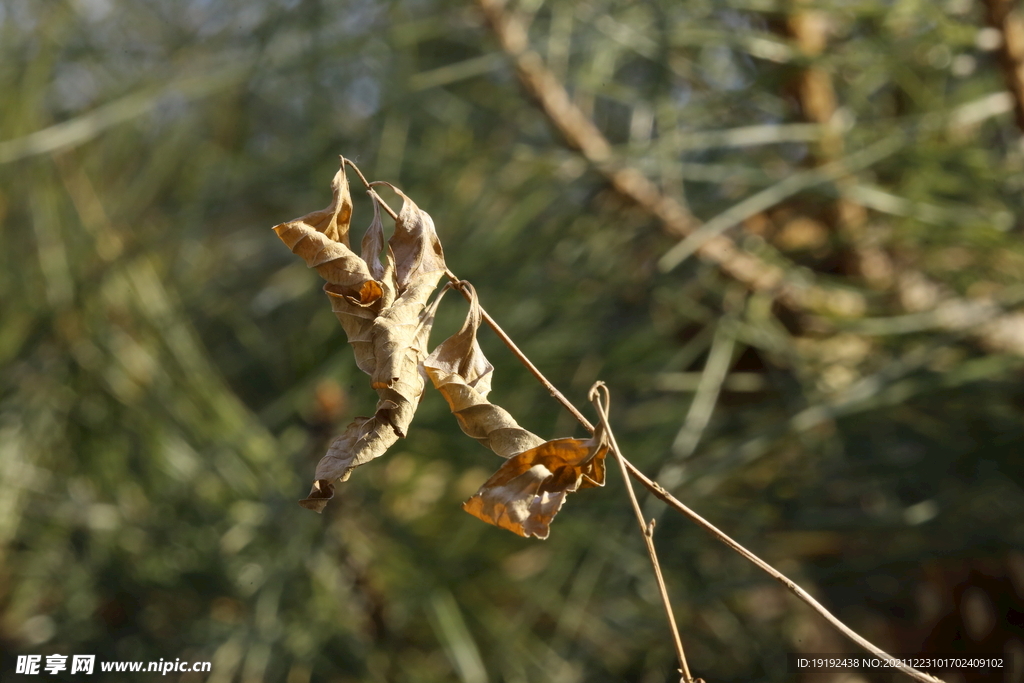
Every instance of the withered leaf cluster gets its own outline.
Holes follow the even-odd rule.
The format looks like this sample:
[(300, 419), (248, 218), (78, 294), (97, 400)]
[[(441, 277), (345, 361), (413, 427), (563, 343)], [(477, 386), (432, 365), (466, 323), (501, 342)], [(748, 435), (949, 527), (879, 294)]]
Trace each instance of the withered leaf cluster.
[(380, 397), (373, 417), (357, 417), (333, 443), (317, 466), (313, 488), (301, 505), (320, 512), (334, 493), (333, 481), (348, 479), (352, 469), (382, 455), (399, 438), (405, 436), (425, 384), (419, 369), (426, 354), (426, 346), (434, 311), (425, 305), (445, 269), (443, 253), (430, 216), (399, 192), (405, 201), (387, 248), (386, 263), (382, 265), (379, 256), (384, 246), (383, 226), (375, 199), (375, 216), (362, 241), (360, 256), (351, 249), (349, 235), (352, 213), (352, 200), (343, 164), (332, 182), (333, 200), (329, 207), (273, 228), (284, 243), (327, 281), (323, 287), (355, 353), (357, 366), (372, 377), (371, 384)]
[(456, 284), (470, 295), (470, 310), (463, 327), (428, 355), (428, 341), (439, 297), (428, 305), (428, 300), (446, 269), (443, 252), (431, 218), (398, 189), (391, 186), (404, 202), (386, 246), (378, 199), (371, 191), (375, 215), (362, 240), (358, 256), (352, 249), (349, 237), (353, 206), (344, 160), (332, 183), (333, 198), (331, 206), (274, 227), (279, 238), (327, 281), (323, 287), (354, 351), (357, 366), (369, 376), (379, 398), (374, 415), (356, 418), (332, 444), (317, 466), (311, 494), (299, 504), (320, 513), (335, 493), (334, 483), (347, 480), (353, 469), (376, 458), (407, 433), (428, 378), (446, 400), (464, 432), (507, 461), (462, 508), (482, 520), (523, 536), (548, 537), (549, 525), (569, 492), (604, 484), (604, 459), (607, 449), (600, 429), (591, 439), (544, 439), (520, 427), (508, 412), (487, 400), (494, 368), (484, 356), (476, 339), (482, 316), (476, 293), (468, 283)]

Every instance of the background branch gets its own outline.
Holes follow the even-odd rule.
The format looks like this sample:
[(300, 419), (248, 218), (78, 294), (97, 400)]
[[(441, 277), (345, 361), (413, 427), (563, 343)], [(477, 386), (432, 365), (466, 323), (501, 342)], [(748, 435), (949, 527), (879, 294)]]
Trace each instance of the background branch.
[(1020, 131), (1024, 133), (1024, 19), (1018, 3), (1013, 0), (983, 0), (988, 24), (1000, 34), (1001, 41), (997, 49), (999, 62), (1008, 89), (1013, 96), (1015, 120)]
[[(238, 0), (189, 4), (108, 0), (101, 2), (7, 2), (0, 49), (0, 167), (0, 652), (0, 680), (14, 679), (18, 655), (93, 651), (101, 661), (187, 658), (214, 662), (208, 680), (599, 681), (670, 673), (678, 666), (661, 620), (653, 576), (619, 496), (589, 494), (570, 502), (546, 543), (519, 540), (466, 516), (457, 505), (476, 490), (489, 464), (440, 405), (426, 396), (409, 439), (340, 487), (335, 509), (318, 518), (293, 503), (331, 438), (375, 405), (317, 279), (265, 228), (326, 205), (337, 150), (414, 197), (436, 222), (454, 274), (467, 279), (533, 363), (596, 423), (581, 400), (598, 376), (616, 388), (615, 435), (638, 469), (737, 539), (757, 538), (755, 551), (884, 650), (922, 654), (1020, 652), (1021, 630), (1001, 615), (1024, 612), (1019, 566), (1024, 527), (1022, 360), (998, 350), (1024, 339), (1011, 289), (1024, 278), (1020, 193), (1024, 184), (1016, 107), (998, 58), (1002, 34), (986, 22), (982, 2), (773, 2), (509, 0), (501, 10), (529, 28), (519, 47), (534, 51), (583, 120), (559, 129), (477, 7), (460, 0), (333, 3)], [(707, 679), (784, 681), (783, 652), (860, 652), (812, 610), (646, 492), (659, 516), (656, 545), (690, 660)], [(906, 146), (851, 178), (811, 186), (724, 231), (725, 246), (761, 264), (735, 278), (709, 252), (663, 274), (656, 260), (687, 235), (668, 231), (665, 220), (698, 227), (788, 177), (841, 159), (895, 133), (907, 134)], [(681, 462), (670, 450), (704, 377), (703, 406), (717, 383), (706, 362), (714, 332), (727, 320), (736, 333), (732, 364), (692, 456)], [(580, 432), (570, 414), (536, 398), (535, 372), (518, 371), (504, 360), (496, 393), (523, 423), (557, 436)], [(859, 269), (834, 218), (840, 197), (867, 209)], [(801, 71), (816, 69), (807, 91), (835, 104), (804, 113), (794, 88)], [(352, 174), (354, 234), (372, 218)], [(995, 624), (984, 642), (963, 638), (979, 621)], [(784, 24), (814, 11), (801, 39)], [(458, 311), (442, 309), (436, 332), (455, 324)]]
[[(615, 159), (611, 145), (590, 118), (574, 104), (564, 85), (545, 65), (541, 56), (530, 48), (526, 26), (513, 12), (507, 12), (503, 0), (476, 0), (489, 26), (516, 68), (518, 79), (565, 141), (603, 174), (615, 189), (661, 222), (666, 233), (684, 240), (662, 258), (662, 268), (671, 268), (690, 253), (718, 266), (724, 273), (754, 292), (768, 292), (780, 303), (799, 313), (814, 312), (857, 318), (868, 310), (868, 299), (854, 289), (824, 286), (803, 269), (799, 278), (789, 275), (797, 270), (775, 265), (743, 249), (722, 232), (738, 222), (817, 182), (836, 181), (842, 186), (850, 184), (840, 162), (787, 179), (725, 212), (707, 229), (680, 202), (665, 194), (639, 171)], [(1011, 313), (996, 319), (977, 331), (978, 340), (989, 349), (1024, 355), (1024, 314)], [(813, 120), (823, 119), (827, 112), (835, 113), (834, 93), (825, 73), (811, 68), (802, 83)], [(943, 287), (904, 267), (896, 281), (898, 289), (911, 280), (940, 291)], [(809, 51), (823, 38), (811, 36), (806, 13), (797, 13), (798, 32)], [(863, 207), (844, 199), (845, 214), (861, 216), (846, 222), (859, 225), (863, 220)], [(841, 140), (830, 134), (823, 147), (831, 153), (841, 151)], [(1011, 0), (985, 0), (997, 8), (1009, 7)], [(943, 291), (941, 301), (955, 303), (960, 299)], [(936, 120), (925, 120), (923, 129), (936, 128)], [(832, 93), (831, 99), (813, 93), (819, 91)]]
[[(568, 144), (579, 151), (595, 168), (601, 172), (618, 192), (658, 219), (666, 233), (678, 238), (689, 236), (701, 223), (677, 200), (665, 194), (639, 171), (614, 159), (611, 146), (598, 128), (572, 101), (564, 86), (545, 65), (539, 54), (529, 48), (526, 29), (521, 20), (504, 10), (504, 4), (499, 0), (476, 0), (502, 47), (513, 61), (520, 81)], [(741, 249), (729, 238), (723, 235), (715, 235), (704, 241), (696, 251), (701, 258), (717, 265), (727, 274), (754, 291), (775, 291), (779, 300), (795, 308), (828, 309), (829, 303), (835, 301), (828, 290), (815, 284), (788, 279), (783, 269)]]

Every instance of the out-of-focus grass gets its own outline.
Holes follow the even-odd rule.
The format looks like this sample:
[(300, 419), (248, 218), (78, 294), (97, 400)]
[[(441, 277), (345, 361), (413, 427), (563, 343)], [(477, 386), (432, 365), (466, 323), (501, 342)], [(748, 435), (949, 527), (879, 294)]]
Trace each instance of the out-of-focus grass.
[[(958, 610), (943, 559), (1013, 567), (1022, 538), (1020, 361), (934, 327), (846, 320), (818, 327), (788, 318), (764, 296), (746, 297), (714, 269), (690, 259), (667, 275), (655, 266), (673, 243), (552, 134), (470, 7), (457, 3), (5, 1), (0, 11), (0, 268), (0, 671), (13, 671), (15, 653), (94, 653), (104, 660), (212, 660), (210, 681), (661, 680), (671, 675), (673, 656), (648, 566), (619, 482), (572, 497), (545, 544), (513, 537), (460, 513), (459, 505), (497, 464), (458, 432), (441, 398), (428, 392), (409, 437), (384, 459), (359, 470), (322, 518), (296, 506), (330, 437), (375, 400), (311, 274), (275, 239), (269, 226), (326, 205), (338, 153), (401, 187), (434, 216), (453, 271), (475, 283), (484, 304), (569, 397), (580, 402), (598, 377), (612, 387), (620, 442), (637, 465), (671, 478), (689, 503), (821, 592), (839, 613), (887, 648), (915, 650), (944, 613)], [(730, 227), (741, 246), (864, 293), (874, 322), (906, 313), (891, 291), (877, 291), (838, 263), (851, 238), (833, 231), (816, 248), (798, 240), (801, 216), (823, 220), (840, 190), (869, 209), (868, 242), (964, 296), (999, 294), (1023, 275), (1018, 223), (1024, 160), (1007, 110), (987, 110), (959, 129), (943, 123), (958, 106), (992, 105), (1003, 87), (991, 53), (975, 45), (980, 16), (928, 3), (827, 4), (834, 46), (820, 59), (835, 77), (851, 152), (894, 133), (910, 135), (908, 145), (855, 176), (850, 186), (809, 186), (769, 213), (769, 228)], [(707, 220), (808, 167), (823, 127), (801, 120), (789, 84), (803, 63), (782, 31), (785, 7), (687, 2), (626, 3), (533, 3), (532, 41), (622, 156)], [(782, 653), (799, 647), (841, 648), (805, 613), (683, 521), (664, 516), (657, 538), (693, 669), (708, 680), (788, 680)], [(576, 428), (492, 338), (481, 340), (497, 367), (494, 398), (540, 435), (564, 436)], [(727, 333), (733, 349), (718, 346), (725, 376), (669, 387), (665, 375), (704, 372), (714, 340)], [(437, 336), (456, 327), (465, 310), (453, 299), (440, 313)], [(356, 228), (369, 223), (368, 203), (357, 196)], [(686, 449), (672, 449), (684, 424)]]

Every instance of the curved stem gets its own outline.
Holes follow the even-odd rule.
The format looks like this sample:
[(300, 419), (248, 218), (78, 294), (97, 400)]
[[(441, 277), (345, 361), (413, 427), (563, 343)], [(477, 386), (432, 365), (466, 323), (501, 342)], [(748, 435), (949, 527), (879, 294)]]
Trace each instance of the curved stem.
[[(620, 465), (655, 496), (702, 527), (718, 540), (764, 571), (826, 619), (832, 626), (869, 652), (880, 658), (893, 663), (894, 667), (913, 678), (928, 683), (943, 683), (940, 679), (904, 664), (852, 630), (794, 582), (682, 503), (657, 483), (648, 478), (616, 449), (617, 457), (621, 457)], [(514, 355), (565, 409), (569, 412), (592, 434), (596, 429), (565, 396), (550, 382), (481, 306), (480, 310), (485, 321)], [(398, 216), (375, 191), (351, 161), (345, 159), (344, 163), (356, 170), (367, 189), (394, 220)], [(457, 276), (446, 267), (446, 274), (455, 289), (459, 290), (468, 301), (473, 297)], [(678, 650), (684, 667), (684, 676), (689, 676), (682, 654), (680, 641)], [(650, 538), (645, 528), (645, 538)]]
[[(838, 630), (859, 645), (879, 658), (896, 663), (896, 659), (861, 636), (846, 625), (797, 584), (723, 532), (670, 494), (661, 486), (648, 478), (627, 460), (625, 463), (631, 475), (639, 481), (655, 496), (702, 527), (718, 540), (726, 545), (778, 581), (797, 597), (810, 606)], [(895, 668), (916, 679), (928, 683), (941, 683), (942, 680), (904, 664), (900, 663)]]
[(644, 518), (634, 491), (625, 459), (620, 450), (609, 423), (610, 393), (604, 382), (596, 382), (590, 391), (589, 397), (599, 415), (601, 426), (619, 465), (635, 515), (647, 548), (658, 586), (660, 595), (666, 612), (680, 665), (680, 672), (685, 683), (695, 683), (689, 668), (654, 544), (653, 539), (655, 520), (645, 525)]

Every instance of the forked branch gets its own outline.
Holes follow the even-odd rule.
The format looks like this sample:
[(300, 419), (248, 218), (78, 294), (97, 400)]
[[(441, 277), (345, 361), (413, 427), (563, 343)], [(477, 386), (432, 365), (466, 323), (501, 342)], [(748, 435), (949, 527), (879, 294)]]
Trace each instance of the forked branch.
[(671, 630), (684, 683), (703, 683), (702, 679), (694, 680), (688, 666), (684, 650), (653, 541), (655, 520), (651, 519), (649, 523), (645, 524), (643, 515), (634, 491), (625, 459), (620, 450), (609, 423), (610, 393), (603, 382), (598, 382), (590, 389), (589, 398), (598, 412), (600, 421), (611, 449), (620, 467), (629, 497), (642, 535), (644, 539)]
[[(817, 612), (839, 631), (866, 650), (876, 656), (891, 663), (894, 668), (917, 680), (927, 683), (942, 683), (941, 679), (904, 664), (851, 629), (793, 581), (712, 524), (673, 496), (660, 485), (646, 476), (621, 454), (609, 429), (609, 437), (621, 466), (655, 496), (702, 527), (714, 537), (786, 587), (790, 592)], [(592, 435), (596, 429), (565, 396), (550, 382), (481, 306), (483, 318), (517, 359), (522, 363), (559, 403), (573, 415)], [(681, 643), (675, 628), (670, 606), (663, 592), (684, 676), (689, 676)], [(462, 281), (446, 268), (446, 274), (456, 288), (469, 300), (473, 298)], [(359, 174), (369, 192), (394, 219), (398, 215), (390, 208), (363, 177)], [(645, 537), (650, 543), (650, 531), (643, 525), (642, 516), (639, 521)], [(603, 421), (607, 421), (606, 408), (598, 408)], [(656, 556), (652, 555), (656, 568), (656, 575), (660, 576), (657, 566)], [(659, 585), (663, 590), (663, 582), (659, 580)]]

